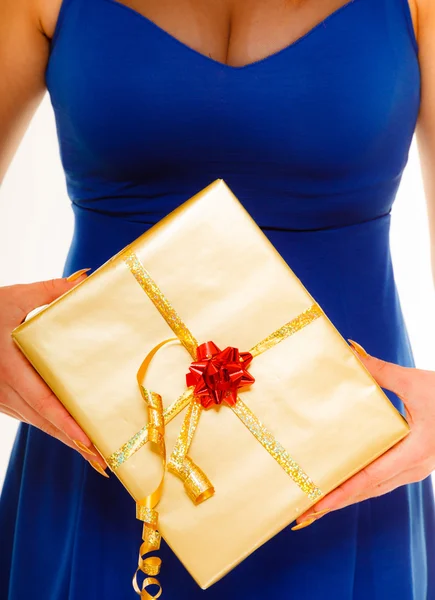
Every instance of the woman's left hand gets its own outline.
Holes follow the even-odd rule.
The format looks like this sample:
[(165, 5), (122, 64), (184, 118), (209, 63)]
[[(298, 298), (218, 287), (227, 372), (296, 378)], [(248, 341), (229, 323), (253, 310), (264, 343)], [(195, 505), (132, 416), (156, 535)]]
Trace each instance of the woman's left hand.
[(409, 434), (384, 454), (329, 493), (304, 513), (297, 518), (297, 529), (307, 526), (331, 511), (339, 509), (354, 503), (385, 494), (403, 485), (419, 481), (430, 475), (435, 469), (435, 371), (406, 367), (385, 361), (370, 355), (360, 346), (349, 340), (356, 354), (380, 386), (395, 393), (404, 403), (407, 420), (411, 430)]

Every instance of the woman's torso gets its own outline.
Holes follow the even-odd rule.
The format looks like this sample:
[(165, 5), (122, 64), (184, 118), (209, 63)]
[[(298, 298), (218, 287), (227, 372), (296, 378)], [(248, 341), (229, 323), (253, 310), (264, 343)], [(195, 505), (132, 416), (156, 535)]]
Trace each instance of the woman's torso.
[[(61, 153), (72, 203), (86, 209), (135, 221), (154, 222), (187, 196), (218, 176), (233, 182), (247, 208), (260, 226), (305, 230), (353, 224), (385, 214), (390, 209), (403, 171), (419, 108), (419, 72), (416, 41), (407, 0), (351, 0), (332, 11), (323, 7), (323, 21), (310, 16), (310, 26), (294, 31), (295, 9), (272, 3), (252, 3), (252, 15), (242, 4), (227, 15), (210, 1), (212, 17), (183, 4), (186, 15), (178, 22), (179, 10), (164, 12), (156, 3), (135, 1), (135, 10), (116, 0), (64, 0), (54, 33), (46, 80), (56, 115)], [(274, 18), (264, 26), (268, 6)], [(272, 32), (278, 22), (279, 35)]]
[[(184, 17), (175, 9), (175, 20), (155, 2), (141, 4), (148, 17), (116, 0), (63, 0), (53, 37), (46, 79), (55, 114), (62, 161), (75, 217), (75, 231), (65, 270), (97, 266), (214, 179), (223, 178), (296, 273), (341, 330), (361, 321), (361, 308), (350, 299), (364, 296), (368, 307), (378, 305), (376, 316), (383, 324), (387, 347), (398, 336), (397, 319), (401, 319), (389, 252), (390, 214), (407, 160), (420, 105), (420, 76), (417, 44), (408, 0), (350, 0), (333, 10), (323, 8), (324, 19), (296, 32), (281, 23), (279, 40), (271, 35), (274, 22), (292, 23), (298, 13), (291, 3), (287, 19), (287, 4), (270, 3), (274, 20), (266, 23), (270, 35), (267, 47), (258, 42), (269, 3), (250, 3), (252, 14), (240, 4), (230, 13), (216, 10), (223, 6), (210, 2), (211, 15), (222, 15), (217, 24), (195, 4), (182, 3)], [(248, 46), (249, 30), (255, 45)]]
[[(127, 7), (116, 0), (64, 0), (53, 36), (46, 79), (56, 119), (62, 161), (75, 217), (74, 235), (64, 271), (97, 266), (218, 176), (226, 182), (345, 337), (355, 339), (376, 356), (405, 365), (414, 364), (395, 284), (389, 245), (390, 216), (416, 124), (420, 101), (420, 76), (415, 33), (407, 0), (351, 0), (346, 3), (319, 2), (297, 9), (289, 2), (246, 2), (224, 8), (218, 1), (207, 4), (145, 1)], [(378, 599), (423, 600), (435, 598), (435, 587), (427, 562), (431, 541), (425, 532), (433, 527), (433, 501), (427, 480), (336, 512), (300, 532), (283, 531), (206, 592), (202, 592), (165, 545), (162, 579), (167, 600), (260, 600), (266, 593), (278, 600), (347, 600)], [(35, 561), (29, 565), (37, 599), (55, 597), (58, 589), (67, 589), (72, 600), (89, 600), (99, 595), (126, 599), (140, 530), (132, 511), (132, 500), (119, 483), (87, 472), (80, 457), (53, 451), (48, 437), (31, 429), (19, 447), (26, 447), (26, 462), (44, 455), (43, 469), (25, 470), (39, 479), (27, 496), (18, 485), (19, 515), (13, 518), (18, 533), (33, 527), (31, 539), (20, 540), (29, 552), (39, 532), (48, 551), (43, 560), (56, 562), (55, 548), (62, 547), (69, 559), (56, 570), (56, 580)], [(68, 474), (67, 484), (55, 487), (56, 525), (50, 512), (51, 474), (57, 470)], [(24, 589), (18, 564), (10, 575), (16, 599)], [(390, 399), (403, 411), (401, 401), (390, 392)], [(37, 508), (38, 520), (29, 525)]]

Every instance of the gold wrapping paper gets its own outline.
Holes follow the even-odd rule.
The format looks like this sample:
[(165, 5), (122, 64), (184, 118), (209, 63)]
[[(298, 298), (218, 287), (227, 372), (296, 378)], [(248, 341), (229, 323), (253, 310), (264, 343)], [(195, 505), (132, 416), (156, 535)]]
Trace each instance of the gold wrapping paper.
[[(222, 349), (232, 346), (246, 352), (284, 325), (317, 303), (223, 181), (218, 180), (176, 209), (78, 285), (15, 329), (13, 339), (107, 460), (148, 423), (149, 411), (138, 385), (137, 372), (146, 355), (161, 342), (175, 335), (127, 266), (126, 253), (133, 253), (154, 279), (199, 344), (211, 340)], [(287, 338), (255, 356), (248, 369), (256, 382), (238, 392), (238, 396), (325, 495), (410, 433), (407, 423), (323, 312), (320, 316)], [(195, 506), (175, 474), (167, 472), (158, 509), (160, 532), (203, 590), (214, 583), (318, 500), (309, 498), (229, 407), (225, 405), (203, 411), (189, 452), (215, 487), (214, 496)], [(172, 342), (159, 349), (148, 368), (145, 387), (162, 396), (164, 409), (186, 392), (186, 374), (192, 359), (180, 343)], [(137, 503), (158, 487), (161, 480), (161, 459), (147, 443), (114, 471)], [(168, 455), (173, 451), (186, 414), (186, 408), (166, 423), (164, 437)]]

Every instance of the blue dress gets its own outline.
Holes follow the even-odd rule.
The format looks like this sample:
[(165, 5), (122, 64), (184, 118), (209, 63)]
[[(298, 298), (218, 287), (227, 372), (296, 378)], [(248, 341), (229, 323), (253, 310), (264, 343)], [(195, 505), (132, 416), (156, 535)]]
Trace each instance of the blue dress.
[[(62, 161), (76, 224), (64, 274), (86, 267), (95, 268), (215, 178), (224, 179), (307, 288), (319, 302), (344, 337), (358, 340), (372, 355), (406, 366), (415, 366), (394, 278), (389, 243), (391, 212), (415, 128), (420, 101), (418, 51), (407, 0), (351, 0), (295, 42), (268, 57), (241, 67), (226, 66), (192, 49), (143, 16), (115, 0), (64, 0), (52, 44), (46, 79), (56, 119)], [(0, 596), (2, 600), (134, 600), (131, 578), (136, 566), (141, 524), (135, 517), (134, 502), (113, 474), (108, 481), (93, 470), (79, 454), (29, 425), (20, 425), (0, 502)], [(435, 600), (435, 511), (430, 477), (422, 481), (401, 487), (388, 494), (334, 512), (301, 531), (284, 530), (207, 591), (201, 590), (164, 543), (162, 579), (165, 600), (388, 600)], [(393, 404), (404, 413), (400, 398), (386, 390)]]

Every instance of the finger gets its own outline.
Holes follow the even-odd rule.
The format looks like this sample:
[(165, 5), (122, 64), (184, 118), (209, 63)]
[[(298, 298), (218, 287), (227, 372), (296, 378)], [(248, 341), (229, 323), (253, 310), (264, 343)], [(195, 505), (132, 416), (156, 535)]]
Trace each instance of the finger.
[(326, 509), (316, 506), (312, 507), (302, 514), (296, 519), (296, 523), (299, 524), (309, 520), (314, 517), (317, 520), (334, 511), (340, 510), (354, 504), (362, 502), (371, 498), (375, 498), (390, 492), (401, 486), (411, 482), (412, 478), (408, 472), (407, 474), (403, 473), (398, 476), (393, 477), (386, 481), (384, 481), (358, 495), (348, 497), (339, 503), (336, 503)]
[[(369, 354), (365, 355), (351, 347), (353, 351), (380, 386), (393, 392), (402, 399), (405, 404), (407, 409), (412, 409), (418, 401), (418, 392), (416, 385), (421, 389), (419, 380), (421, 376), (430, 375), (431, 371), (418, 370), (419, 377), (415, 377), (417, 369), (413, 367), (407, 367), (383, 360)], [(431, 389), (434, 382), (432, 381)]]
[(361, 494), (347, 499), (346, 503), (336, 508), (340, 509), (355, 503), (364, 501), (368, 499), (378, 497), (395, 490), (404, 485), (420, 481), (426, 477), (429, 473), (425, 475), (425, 474), (415, 469), (408, 469), (408, 470), (400, 474), (380, 483)]
[(84, 272), (81, 276), (73, 280), (69, 280), (65, 277), (61, 278), (55, 278), (28, 284), (18, 284), (11, 287), (14, 299), (21, 312), (21, 317), (24, 318), (31, 311), (37, 307), (50, 303), (57, 298), (74, 287), (88, 276)]
[(11, 416), (36, 427), (45, 433), (57, 439), (79, 453), (85, 460), (92, 460), (99, 463), (103, 469), (107, 469), (107, 464), (92, 444), (86, 446), (87, 452), (83, 450), (70, 438), (63, 432), (37, 412), (22, 399), (17, 392), (8, 386), (2, 387), (2, 397), (3, 401), (1, 407), (2, 412), (10, 413)]
[(76, 440), (88, 447), (92, 444), (90, 439), (69, 413), (45, 382), (39, 375), (27, 359), (18, 349), (9, 362), (7, 370), (9, 374), (7, 378), (10, 386), (13, 389), (39, 414), (58, 428), (72, 440)]
[(325, 510), (335, 510), (352, 503), (352, 498), (362, 496), (370, 490), (383, 482), (395, 477), (413, 467), (410, 456), (412, 447), (409, 435), (373, 462), (355, 474), (329, 493), (317, 503), (297, 518), (300, 523), (308, 514)]
[(15, 419), (22, 422), (26, 422), (22, 416), (17, 412), (2, 404), (0, 404), (0, 413), (2, 413)]
[[(66, 436), (49, 422), (42, 418), (38, 413), (30, 414), (26, 418), (20, 413), (3, 404), (0, 404), (0, 412), (21, 422), (32, 425), (47, 434), (61, 441), (66, 445), (75, 450), (87, 460), (89, 460), (90, 455), (82, 451)], [(107, 466), (101, 458), (96, 455), (92, 458), (99, 461), (103, 468)], [(24, 404), (30, 412), (32, 410), (25, 402)]]

